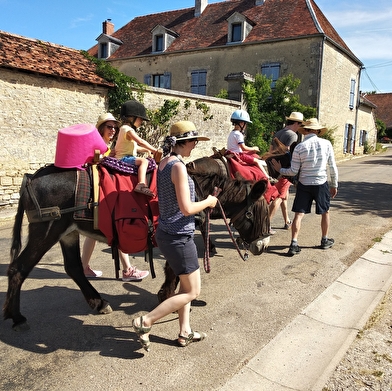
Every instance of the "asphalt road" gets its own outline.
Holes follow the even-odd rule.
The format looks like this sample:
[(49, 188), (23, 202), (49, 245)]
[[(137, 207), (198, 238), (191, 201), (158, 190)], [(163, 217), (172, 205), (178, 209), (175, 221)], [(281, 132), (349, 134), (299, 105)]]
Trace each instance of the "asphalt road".
[[(218, 390), (258, 352), (379, 238), (392, 228), (392, 179), (391, 174), (392, 148), (385, 153), (339, 163), (339, 193), (332, 202), (330, 237), (335, 238), (335, 246), (328, 250), (320, 250), (320, 218), (313, 213), (304, 218), (299, 240), (303, 252), (293, 257), (286, 256), (291, 233), (282, 229), (283, 223), (279, 210), (272, 224), (279, 232), (271, 238), (269, 251), (257, 257), (252, 256), (245, 262), (240, 259), (230, 240), (223, 221), (213, 221), (212, 230), (219, 254), (211, 260), (211, 274), (202, 273), (202, 293), (192, 309), (191, 318), (193, 329), (207, 332), (208, 336), (205, 341), (182, 348), (176, 346), (178, 327), (176, 314), (172, 314), (153, 327), (151, 337), (152, 345), (149, 354), (142, 350), (131, 327), (133, 318), (153, 308), (157, 303), (156, 294), (163, 280), (163, 259), (155, 249), (156, 280), (148, 277), (141, 282), (125, 283), (116, 280), (110, 253), (105, 244), (99, 244), (94, 252), (92, 266), (104, 271), (104, 277), (93, 281), (93, 285), (110, 303), (114, 312), (108, 315), (99, 315), (92, 313), (75, 283), (65, 274), (60, 247), (57, 245), (47, 253), (23, 285), (21, 300), (22, 313), (27, 317), (31, 329), (24, 333), (13, 332), (10, 320), (0, 322), (0, 390), (64, 390), (104, 391), (139, 390)], [(0, 303), (4, 302), (7, 285), (6, 270), (8, 265), (12, 220), (3, 220), (0, 224)], [(140, 268), (147, 267), (141, 254), (136, 254), (132, 262)], [(202, 241), (198, 238), (199, 256), (203, 255)], [(248, 389), (244, 383), (242, 390)]]

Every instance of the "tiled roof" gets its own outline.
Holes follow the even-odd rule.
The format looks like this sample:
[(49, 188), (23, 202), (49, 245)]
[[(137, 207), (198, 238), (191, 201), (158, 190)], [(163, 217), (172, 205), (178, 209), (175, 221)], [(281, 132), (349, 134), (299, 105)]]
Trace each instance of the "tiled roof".
[[(169, 53), (178, 51), (206, 49), (226, 45), (227, 41), (228, 25), (227, 19), (235, 12), (242, 13), (252, 24), (253, 28), (243, 43), (258, 43), (284, 40), (315, 35), (325, 35), (355, 58), (353, 54), (317, 6), (312, 0), (266, 0), (264, 4), (256, 6), (256, 0), (229, 0), (208, 5), (199, 17), (194, 16), (195, 7), (137, 17), (121, 28), (113, 33), (113, 37), (119, 39), (124, 43), (109, 59), (117, 59), (151, 54), (152, 48), (152, 30), (156, 25), (161, 25), (175, 32), (179, 35), (165, 52)], [(89, 50), (90, 54), (97, 56), (98, 44)]]
[(376, 118), (384, 122), (387, 128), (392, 128), (392, 93), (378, 93), (376, 94), (369, 94), (365, 95), (366, 99), (376, 105), (375, 114)]
[(70, 80), (99, 85), (111, 86), (113, 85), (100, 77), (95, 72), (95, 64), (90, 61), (79, 51), (62, 46), (38, 40), (23, 37), (5, 32), (0, 30), (0, 67), (15, 69), (63, 78)]

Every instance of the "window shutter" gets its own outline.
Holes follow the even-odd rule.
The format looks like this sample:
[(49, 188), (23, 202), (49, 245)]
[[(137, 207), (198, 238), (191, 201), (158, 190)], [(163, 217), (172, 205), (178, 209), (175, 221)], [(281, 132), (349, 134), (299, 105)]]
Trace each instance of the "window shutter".
[(359, 139), (359, 146), (362, 146), (363, 144), (363, 142), (364, 130), (360, 130)]
[(347, 153), (348, 145), (348, 136), (349, 124), (346, 124), (345, 127), (344, 136), (343, 153)]
[(354, 152), (355, 145), (356, 131), (355, 127), (352, 127), (351, 137), (350, 144), (350, 153), (353, 154)]
[(352, 109), (354, 108), (355, 89), (356, 82), (355, 79), (351, 79), (350, 90), (350, 95), (349, 108)]
[(164, 75), (164, 88), (167, 89), (171, 89), (171, 72), (165, 72)]
[(145, 75), (144, 76), (144, 84), (149, 85), (147, 86), (151, 86), (152, 85), (151, 80), (152, 80), (152, 76), (151, 74), (147, 74)]

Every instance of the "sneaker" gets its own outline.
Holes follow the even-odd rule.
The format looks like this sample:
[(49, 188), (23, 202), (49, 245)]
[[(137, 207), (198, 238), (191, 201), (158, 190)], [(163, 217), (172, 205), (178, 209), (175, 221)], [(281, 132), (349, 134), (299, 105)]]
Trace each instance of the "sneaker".
[(269, 231), (269, 235), (274, 235), (278, 232), (277, 231), (270, 228)]
[(88, 278), (97, 278), (102, 276), (102, 271), (96, 270), (91, 269), (89, 266), (87, 266), (84, 271), (84, 275)]
[(334, 239), (332, 239), (326, 238), (328, 239), (322, 239), (321, 241), (321, 245), (319, 246), (323, 249), (326, 249), (331, 248), (334, 244)]
[(300, 253), (301, 251), (300, 247), (297, 245), (295, 245), (291, 244), (288, 251), (288, 255), (293, 256)]
[(290, 229), (292, 225), (292, 221), (287, 222), (289, 223), (285, 223), (284, 228), (286, 230)]
[(125, 271), (123, 269), (122, 276), (122, 281), (126, 282), (142, 280), (143, 279), (149, 275), (149, 271), (143, 271), (136, 269), (138, 268), (132, 268), (132, 267)]

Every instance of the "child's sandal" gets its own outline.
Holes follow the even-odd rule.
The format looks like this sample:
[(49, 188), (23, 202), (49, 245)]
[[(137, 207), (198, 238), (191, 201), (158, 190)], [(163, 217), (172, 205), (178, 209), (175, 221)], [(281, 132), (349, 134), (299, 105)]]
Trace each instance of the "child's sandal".
[(145, 195), (149, 197), (155, 198), (156, 197), (155, 193), (152, 192), (148, 186), (147, 186), (143, 183), (138, 183), (136, 187), (135, 186), (134, 191)]

